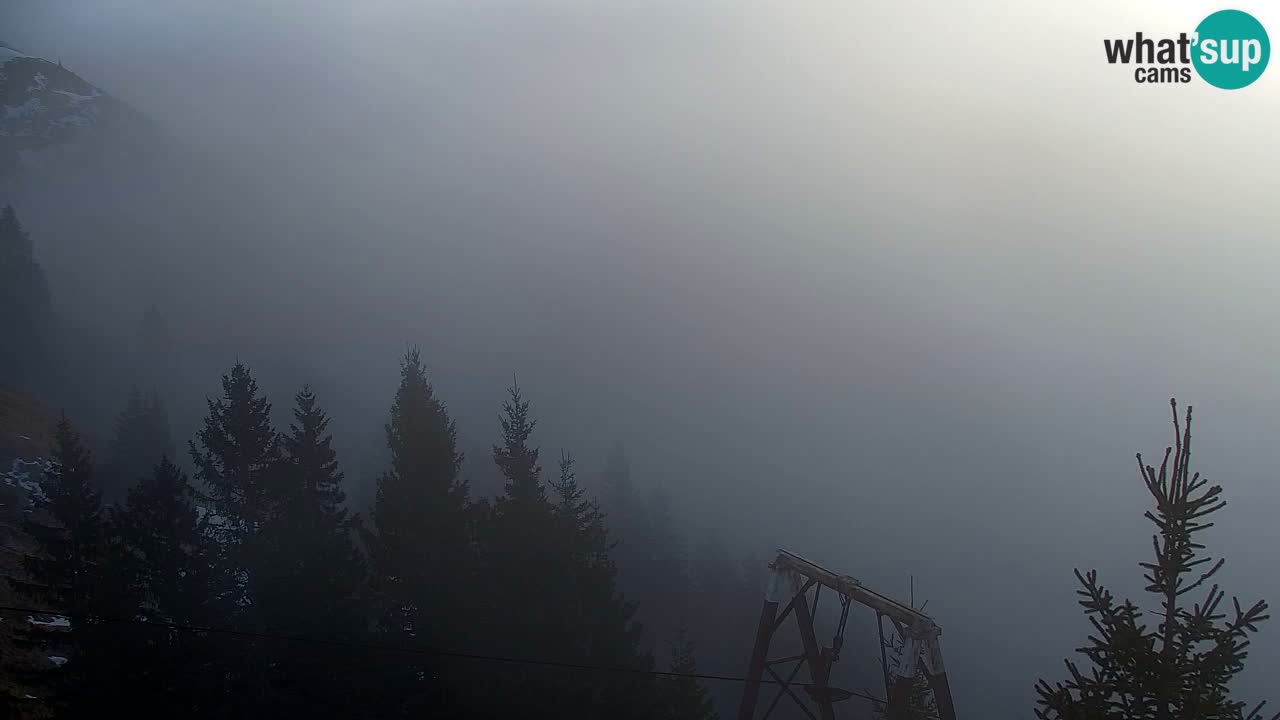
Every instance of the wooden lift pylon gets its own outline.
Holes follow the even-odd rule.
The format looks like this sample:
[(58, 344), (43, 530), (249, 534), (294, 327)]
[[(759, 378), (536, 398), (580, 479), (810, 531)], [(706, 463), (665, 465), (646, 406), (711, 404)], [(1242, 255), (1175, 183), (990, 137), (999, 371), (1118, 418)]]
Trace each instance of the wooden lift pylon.
[[(885, 668), (886, 702), (889, 718), (899, 717), (911, 692), (918, 668), (923, 671), (933, 692), (940, 720), (957, 720), (939, 643), (941, 629), (929, 615), (871, 590), (851, 576), (836, 574), (789, 551), (780, 549), (774, 561), (770, 563), (771, 575), (765, 595), (737, 720), (763, 720), (769, 716), (784, 694), (790, 696), (814, 720), (835, 720), (833, 704), (851, 696), (850, 692), (828, 686), (831, 665), (838, 659), (850, 605), (855, 602), (876, 612), (878, 624), (887, 617), (904, 643), (897, 666)], [(841, 618), (831, 646), (819, 647), (813, 622), (822, 588), (835, 592), (841, 604)], [(795, 617), (803, 649), (802, 655), (769, 659), (770, 641), (790, 615)], [(781, 688), (761, 716), (756, 714), (760, 691), (766, 672)], [(810, 683), (802, 686), (817, 709), (816, 716), (793, 688), (796, 676), (804, 665), (808, 665)], [(789, 676), (785, 679), (774, 666), (795, 662)]]

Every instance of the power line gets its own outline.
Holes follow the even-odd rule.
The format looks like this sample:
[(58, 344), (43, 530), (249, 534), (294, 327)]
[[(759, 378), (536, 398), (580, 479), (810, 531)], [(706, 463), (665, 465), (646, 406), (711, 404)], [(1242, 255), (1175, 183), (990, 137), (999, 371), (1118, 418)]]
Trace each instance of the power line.
[[(17, 606), (0, 606), (0, 611), (33, 615), (53, 615), (73, 620), (83, 620), (152, 627), (185, 632), (198, 632), (222, 635), (244, 639), (263, 639), (307, 643), (343, 648), (514, 664), (531, 665), (564, 669), (656, 675), (665, 677), (728, 682), (750, 682), (747, 677), (701, 673), (686, 673), (619, 666), (599, 665), (441, 650), (432, 648), (418, 648), (303, 636), (172, 623), (133, 618), (122, 618), (88, 614), (77, 614)], [(851, 696), (883, 704), (887, 701), (868, 694), (848, 690)], [(781, 681), (763, 678), (758, 681), (763, 685), (783, 685)]]

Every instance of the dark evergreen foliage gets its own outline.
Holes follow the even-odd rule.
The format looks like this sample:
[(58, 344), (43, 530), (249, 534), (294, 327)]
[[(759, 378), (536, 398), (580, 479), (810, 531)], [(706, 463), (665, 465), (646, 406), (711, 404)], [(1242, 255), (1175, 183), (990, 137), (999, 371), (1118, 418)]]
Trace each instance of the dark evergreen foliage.
[[(1262, 719), (1262, 703), (1252, 707), (1229, 697), (1230, 681), (1244, 669), (1250, 637), (1268, 617), (1266, 603), (1260, 600), (1246, 607), (1233, 598), (1230, 608), (1222, 607), (1226, 594), (1212, 580), (1225, 561), (1205, 556), (1200, 534), (1214, 524), (1207, 519), (1225, 507), (1221, 487), (1190, 471), (1192, 411), (1190, 405), (1180, 426), (1176, 402), (1172, 401), (1175, 444), (1167, 448), (1158, 470), (1137, 456), (1141, 478), (1156, 507), (1144, 514), (1155, 526), (1153, 561), (1142, 563), (1147, 590), (1158, 602), (1154, 625), (1148, 625), (1144, 611), (1130, 600), (1119, 601), (1098, 579), (1096, 571), (1076, 572), (1082, 605), (1093, 629), (1086, 646), (1077, 651), (1088, 660), (1087, 668), (1067, 659), (1068, 680), (1052, 684), (1042, 679), (1038, 684), (1037, 716), (1046, 720), (1172, 720), (1185, 718)], [(1199, 600), (1183, 597), (1198, 591)]]
[[(111, 512), (112, 539), (107, 564), (114, 579), (111, 593), (100, 598), (100, 611), (114, 617), (203, 627), (221, 622), (213, 599), (216, 588), (213, 574), (216, 558), (207, 529), (207, 522), (196, 505), (195, 492), (185, 473), (164, 456), (148, 477), (141, 478), (129, 491), (125, 504)], [(117, 682), (122, 687), (147, 687), (147, 701), (156, 713), (212, 717), (226, 700), (220, 669), (235, 661), (215, 653), (219, 646), (204, 633), (174, 631), (147, 625), (117, 627), (111, 650)], [(114, 706), (116, 714), (128, 712), (132, 701), (111, 693), (102, 699), (103, 709)]]
[[(390, 467), (379, 479), (370, 526), (364, 534), (372, 575), (373, 622), (386, 643), (414, 645), (458, 646), (467, 635), (467, 619), (473, 612), (475, 557), (466, 481), (459, 475), (464, 456), (457, 450), (457, 428), (443, 403), (436, 397), (417, 348), (408, 349), (401, 365), (401, 378), (386, 426), (387, 442), (391, 457)], [(439, 702), (445, 691), (441, 665), (425, 658), (387, 657), (384, 676), (395, 694), (394, 709), (399, 712), (416, 713), (424, 703)]]
[(545, 492), (540, 479), (539, 448), (527, 445), (536, 424), (529, 416), (529, 402), (523, 399), (518, 384), (514, 384), (508, 389), (509, 397), (503, 404), (503, 415), (500, 419), (502, 430), (502, 444), (493, 447), (493, 459), (506, 480), (504, 488), (507, 499), (521, 504), (535, 504), (545, 501)]
[(658, 486), (639, 488), (632, 476), (630, 463), (622, 446), (618, 444), (610, 451), (603, 473), (604, 507), (609, 516), (611, 535), (617, 541), (612, 553), (624, 582), (622, 589), (627, 597), (638, 604), (646, 630), (645, 646), (655, 651), (671, 641), (688, 614), (689, 586), (688, 559), (684, 539), (676, 529), (670, 514), (669, 499)]
[(208, 541), (207, 518), (202, 518), (195, 502), (195, 491), (184, 472), (165, 456), (154, 467), (150, 476), (141, 478), (129, 491), (125, 504), (111, 512), (112, 545), (110, 554), (112, 571), (125, 579), (136, 613), (151, 618), (160, 618), (178, 623), (205, 625), (212, 619), (210, 603), (212, 551)]
[(214, 515), (213, 528), (221, 539), (233, 547), (247, 545), (274, 511), (273, 473), (280, 458), (279, 441), (271, 422), (271, 406), (267, 399), (259, 395), (258, 387), (248, 367), (238, 362), (229, 374), (222, 376), (223, 394), (219, 399), (207, 399), (208, 413), (194, 443), (190, 442), (190, 452), (202, 493)]
[(53, 315), (49, 289), (41, 266), (34, 259), (32, 242), (12, 206), (5, 206), (0, 212), (0, 333), (5, 349), (0, 355), (0, 385), (27, 388), (40, 384), (45, 367), (51, 356), (53, 333)]
[(100, 599), (115, 596), (116, 585), (106, 570), (106, 535), (101, 498), (94, 481), (92, 459), (65, 415), (59, 420), (55, 433), (52, 460), (42, 479), (40, 489), (23, 524), (26, 533), (36, 545), (24, 560), (26, 576), (19, 586), (34, 604), (58, 611), (42, 617), (26, 629), (24, 645), (39, 655), (63, 659), (39, 680), (49, 701), (48, 705), (59, 717), (78, 717), (86, 713), (89, 701), (117, 676), (107, 651), (119, 637), (119, 630), (90, 618), (99, 611)]
[(100, 494), (94, 484), (92, 458), (64, 415), (57, 424), (52, 462), (42, 481), (40, 494), (35, 498), (32, 511), (24, 521), (25, 531), (40, 544), (36, 552), (28, 556), (25, 565), (30, 589), (49, 605), (71, 613), (83, 614), (91, 611), (103, 579), (102, 564), (105, 548), (104, 518)]
[[(294, 422), (281, 440), (283, 457), (271, 472), (271, 513), (265, 520), (257, 540), (259, 561), (250, 570), (249, 581), (256, 624), (274, 631), (311, 638), (355, 642), (364, 638), (362, 597), (365, 579), (364, 561), (354, 543), (354, 520), (343, 506), (342, 474), (328, 429), (329, 420), (310, 388), (305, 386), (295, 395)], [(270, 682), (281, 712), (305, 713), (355, 712), (363, 699), (359, 684), (372, 680), (348, 664), (347, 654), (336, 647), (276, 643), (265, 648), (271, 660)]]
[(174, 446), (170, 433), (168, 416), (158, 392), (154, 390), (144, 394), (135, 387), (131, 390), (126, 407), (115, 420), (108, 463), (103, 469), (103, 490), (105, 499), (113, 501), (123, 500), (130, 487), (151, 473), (152, 468), (164, 457), (174, 458)]
[[(636, 483), (621, 446), (612, 451), (603, 474), (604, 511), (579, 481), (574, 460), (562, 451), (555, 478), (543, 478), (532, 407), (518, 386), (509, 387), (491, 456), (504, 491), (490, 501), (471, 502), (453, 420), (429, 381), (417, 349), (407, 352), (385, 432), (390, 455), (367, 526), (345, 507), (344, 477), (327, 416), (309, 386), (297, 393), (288, 433), (273, 429), (270, 404), (244, 364), (233, 366), (190, 448), (196, 485), (167, 456), (167, 429), (159, 399), (135, 393), (118, 420), (111, 449), (112, 466), (137, 468), (158, 451), (159, 461), (137, 477), (120, 504), (104, 513), (91, 457), (65, 417), (57, 428), (52, 461), (28, 510), (4, 516), (20, 519), (22, 571), (9, 585), (25, 593), (18, 601), (50, 610), (19, 632), (0, 627), (0, 710), (24, 716), (307, 717), (527, 717), (709, 720), (736, 700), (738, 685), (704, 685), (691, 675), (739, 673), (754, 629), (764, 577), (759, 560), (739, 561), (710, 533), (687, 554), (665, 493)], [(1208, 584), (1222, 564), (1204, 557), (1199, 535), (1222, 504), (1221, 491), (1190, 472), (1190, 410), (1159, 470), (1139, 463), (1154, 505), (1156, 559), (1144, 565), (1149, 590), (1161, 600), (1157, 625), (1149, 628), (1136, 604), (1116, 601), (1092, 572), (1081, 575), (1083, 604), (1096, 632), (1082, 651), (1092, 668), (1068, 664), (1069, 680), (1038, 686), (1041, 718), (1215, 718), (1261, 720), (1261, 710), (1230, 699), (1227, 688), (1246, 660), (1249, 637), (1267, 616), (1265, 603), (1223, 611), (1224, 592)], [(928, 688), (919, 683), (909, 716), (936, 716)], [(669, 674), (655, 673), (654, 647), (669, 649)], [(435, 649), (516, 660), (498, 663), (432, 653)], [(1199, 604), (1182, 598), (1205, 587)], [(13, 492), (4, 502), (28, 502)]]
[(718, 715), (715, 711), (710, 694), (693, 675), (698, 674), (694, 645), (689, 636), (687, 627), (680, 626), (671, 645), (671, 655), (670, 672), (675, 674), (666, 681), (666, 699), (663, 716), (675, 720), (717, 720)]
[[(354, 638), (362, 628), (360, 601), (366, 574), (363, 558), (354, 542), (356, 519), (344, 507), (343, 477), (328, 429), (329, 419), (308, 386), (295, 395), (294, 422), (282, 441), (284, 454), (278, 489), (277, 512), (267, 525), (277, 565), (268, 574), (272, 583), (278, 584), (283, 595), (278, 612), (292, 631)], [(256, 584), (266, 594), (265, 583)]]
[[(484, 582), (484, 636), (498, 654), (576, 664), (651, 670), (652, 658), (640, 648), (641, 628), (631, 621), (635, 608), (616, 591), (616, 570), (608, 558), (609, 541), (601, 513), (578, 486), (571, 458), (562, 454), (559, 477), (553, 484), (554, 500), (548, 500), (538, 464), (539, 449), (529, 443), (535, 422), (517, 386), (512, 386), (501, 417), (502, 444), (494, 448), (494, 459), (507, 481), (505, 494), (498, 498), (482, 535)], [(519, 667), (502, 670), (498, 676), (506, 695), (498, 704), (490, 697), (481, 706), (498, 715), (506, 708), (524, 708), (533, 716), (576, 718), (607, 717), (652, 717), (661, 705), (658, 685), (644, 674), (605, 674), (540, 667)]]
[[(239, 362), (222, 379), (222, 397), (207, 400), (208, 414), (195, 442), (188, 444), (202, 501), (209, 515), (206, 527), (216, 552), (212, 598), (222, 625), (261, 632), (274, 630), (270, 606), (259, 603), (255, 595), (272, 571), (271, 548), (263, 531), (278, 511), (281, 454), (279, 438), (271, 423), (269, 400), (259, 394), (257, 384), (246, 366)], [(223, 710), (238, 715), (252, 708), (273, 707), (281, 698), (271, 684), (274, 643), (266, 639), (250, 639), (230, 647), (224, 638), (217, 638), (227, 690), (225, 697), (233, 704)], [(243, 659), (239, 662), (229, 660), (233, 654)]]

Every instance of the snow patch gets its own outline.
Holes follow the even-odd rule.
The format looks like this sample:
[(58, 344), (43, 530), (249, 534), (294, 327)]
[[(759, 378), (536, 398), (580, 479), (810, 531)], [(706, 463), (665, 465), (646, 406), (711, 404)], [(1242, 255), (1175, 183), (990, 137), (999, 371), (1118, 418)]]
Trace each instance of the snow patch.
[(53, 90), (52, 92), (62, 95), (68, 98), (73, 105), (89, 101), (101, 96), (102, 93), (95, 88), (93, 94), (89, 95), (84, 95), (62, 90)]
[(14, 459), (10, 470), (6, 472), (0, 472), (0, 482), (16, 488), (24, 492), (33, 498), (45, 498), (40, 481), (43, 476), (53, 465), (52, 461), (41, 458), (33, 460)]
[(71, 626), (70, 620), (64, 616), (52, 616), (52, 620), (38, 620), (33, 617), (28, 617), (28, 622), (32, 625), (49, 629), (69, 629)]

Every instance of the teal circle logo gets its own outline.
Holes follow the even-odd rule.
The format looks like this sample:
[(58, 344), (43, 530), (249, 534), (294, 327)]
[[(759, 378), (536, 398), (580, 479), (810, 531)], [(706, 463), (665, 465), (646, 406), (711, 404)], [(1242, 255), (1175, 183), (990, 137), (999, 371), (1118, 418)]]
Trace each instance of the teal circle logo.
[(1198, 74), (1208, 83), (1218, 88), (1232, 90), (1249, 86), (1261, 76), (1268, 63), (1270, 51), (1268, 35), (1260, 22), (1247, 13), (1237, 10), (1222, 10), (1207, 16), (1196, 28), (1197, 37), (1193, 63)]

